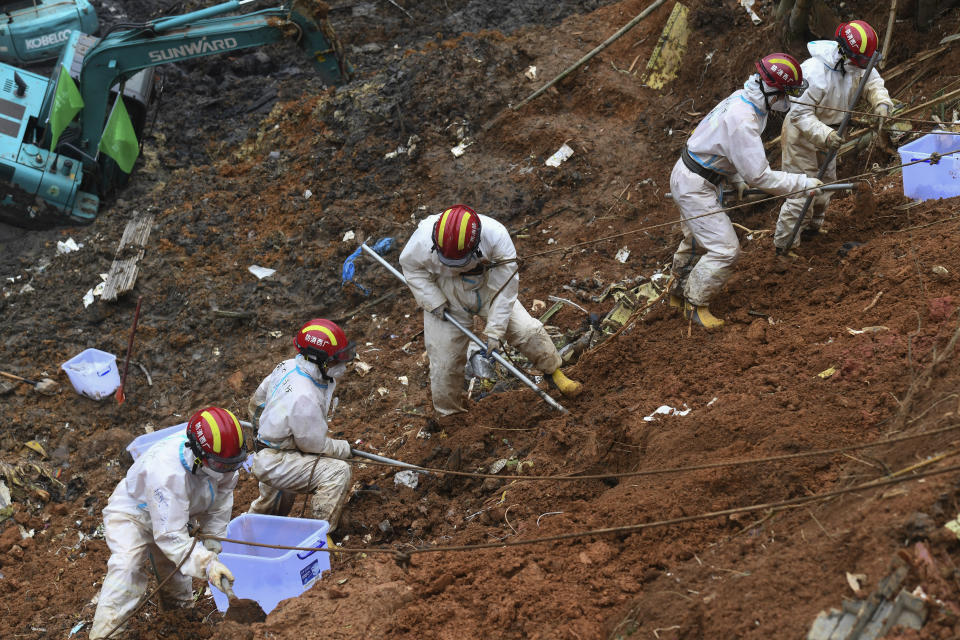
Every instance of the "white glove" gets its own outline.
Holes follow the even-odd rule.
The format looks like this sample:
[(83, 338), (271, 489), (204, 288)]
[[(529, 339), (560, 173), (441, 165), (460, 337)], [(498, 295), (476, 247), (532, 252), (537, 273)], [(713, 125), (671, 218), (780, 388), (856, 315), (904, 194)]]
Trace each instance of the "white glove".
[(808, 178), (802, 194), (803, 197), (813, 197), (822, 194), (822, 188), (823, 182), (816, 178)]
[[(215, 558), (207, 566), (206, 572), (208, 580), (216, 587), (225, 593), (232, 590), (232, 584), (234, 580), (233, 574), (225, 565)], [(227, 580), (225, 585), (223, 580)]]
[(331, 443), (333, 451), (332, 457), (343, 460), (351, 457), (352, 455), (350, 444), (347, 440), (339, 439), (331, 439)]
[(211, 539), (203, 539), (203, 546), (210, 551), (216, 554), (221, 553), (222, 549), (222, 545), (220, 541)]
[(434, 309), (429, 312), (440, 320), (444, 320), (444, 312), (447, 306), (445, 303), (440, 305)]
[(825, 141), (825, 145), (827, 149), (831, 150), (835, 150), (839, 149), (843, 142), (843, 140), (839, 134), (835, 131), (831, 131), (831, 132), (827, 137)]
[(882, 118), (889, 117), (891, 109), (889, 104), (883, 103), (879, 103), (874, 109), (874, 113)]
[(501, 351), (502, 347), (501, 340), (498, 338), (492, 336), (488, 336), (486, 343), (486, 353), (488, 357), (495, 351)]

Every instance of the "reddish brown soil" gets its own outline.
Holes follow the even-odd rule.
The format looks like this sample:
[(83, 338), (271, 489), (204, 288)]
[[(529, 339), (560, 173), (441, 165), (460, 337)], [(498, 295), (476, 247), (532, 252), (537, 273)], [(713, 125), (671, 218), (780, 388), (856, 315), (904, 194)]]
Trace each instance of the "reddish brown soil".
[[(97, 531), (105, 501), (130, 464), (123, 447), (145, 427), (174, 425), (201, 406), (217, 404), (242, 413), (251, 392), (277, 361), (290, 355), (290, 332), (308, 316), (341, 319), (372, 371), (344, 379), (334, 429), (372, 451), (427, 466), (443, 466), (458, 451), (463, 470), (480, 472), (502, 457), (532, 461), (524, 472), (548, 475), (595, 474), (660, 469), (829, 449), (960, 424), (958, 354), (945, 348), (958, 327), (960, 245), (956, 198), (906, 208), (899, 175), (872, 177), (865, 193), (834, 198), (828, 217), (830, 233), (803, 245), (794, 268), (777, 274), (769, 234), (746, 238), (737, 272), (713, 309), (729, 323), (720, 333), (704, 334), (660, 304), (630, 330), (584, 356), (569, 372), (587, 388), (562, 417), (524, 389), (491, 394), (458, 419), (432, 422), (419, 314), (410, 296), (368, 260), (358, 261), (358, 280), (374, 290), (371, 298), (339, 282), (341, 264), (360, 239), (407, 238), (417, 218), (461, 200), (523, 232), (516, 239), (522, 261), (521, 301), (577, 294), (561, 288), (575, 279), (587, 294), (576, 302), (603, 315), (614, 301), (590, 302), (609, 283), (652, 272), (666, 263), (680, 238), (675, 207), (663, 196), (683, 139), (714, 103), (739, 86), (757, 55), (786, 46), (771, 19), (755, 28), (737, 3), (691, 0), (694, 29), (679, 80), (657, 93), (626, 70), (645, 65), (672, 4), (668, 3), (586, 66), (530, 105), (493, 119), (602, 41), (646, 6), (646, 1), (566, 3), (564, 15), (524, 13), (523, 29), (483, 14), (477, 3), (449, 1), (418, 4), (416, 29), (387, 3), (376, 3), (377, 21), (334, 1), (337, 29), (349, 44), (384, 44), (380, 52), (357, 53), (359, 79), (335, 92), (284, 75), (271, 113), (221, 120), (213, 106), (198, 110), (195, 121), (165, 116), (132, 183), (91, 227), (24, 234), (5, 228), (0, 263), (4, 279), (0, 307), (4, 369), (32, 378), (57, 377), (66, 390), (51, 398), (21, 386), (3, 398), (0, 461), (45, 463), (63, 482), (13, 488), (16, 515), (0, 525), (0, 638), (62, 638), (92, 614), (109, 552)], [(769, 513), (762, 511), (645, 530), (500, 549), (414, 554), (407, 570), (384, 554), (341, 555), (319, 585), (252, 625), (223, 621), (206, 596), (191, 611), (159, 611), (152, 601), (131, 624), (130, 638), (661, 638), (802, 638), (819, 611), (875, 589), (899, 553), (913, 566), (905, 584), (938, 598), (923, 629), (898, 638), (960, 638), (960, 543), (941, 526), (960, 512), (960, 480), (956, 472)], [(337, 538), (344, 546), (402, 550), (520, 540), (676, 518), (843, 489), (949, 454), (900, 476), (956, 465), (956, 432), (846, 454), (614, 480), (536, 482), (425, 477), (416, 491), (399, 487), (381, 467), (358, 465), (356, 488)], [(123, 406), (74, 396), (58, 365), (88, 346), (123, 355), (137, 294), (145, 296), (135, 358), (151, 371), (152, 385), (132, 366)], [(81, 296), (107, 268), (132, 211), (154, 210), (158, 218), (133, 296), (82, 308)], [(960, 14), (953, 8), (926, 34), (898, 21), (888, 69), (960, 30)], [(946, 51), (898, 99), (917, 105), (954, 81), (960, 52)], [(181, 78), (244, 75), (253, 64), (244, 58), (186, 66)], [(756, 205), (732, 217), (749, 229), (772, 229), (776, 205)], [(842, 10), (884, 26), (885, 3), (847, 2)], [(572, 333), (584, 327), (584, 315), (566, 306), (549, 323)], [(240, 514), (256, 495), (256, 482), (244, 474), (234, 500)], [(566, 140), (576, 153), (557, 170), (542, 163)], [(841, 174), (860, 174), (868, 160), (864, 152), (841, 159)], [(459, 160), (450, 155), (460, 126), (476, 141)], [(86, 245), (80, 253), (55, 256), (55, 241), (70, 236)], [(691, 408), (689, 415), (642, 419), (662, 404)], [(222, 89), (250, 101), (250, 84), (223, 80)], [(278, 269), (276, 276), (258, 282), (246, 269), (253, 263)], [(417, 153), (383, 158), (417, 134)], [(850, 591), (845, 573), (866, 575), (862, 594)], [(249, 311), (250, 320), (217, 317), (213, 309)], [(21, 445), (34, 438), (46, 448), (46, 461)], [(896, 164), (898, 158), (876, 149), (869, 163)], [(187, 86), (173, 87), (174, 101), (198, 99)], [(893, 94), (909, 83), (912, 71), (888, 83)], [(842, 257), (837, 252), (849, 240), (865, 243)], [(632, 251), (625, 265), (613, 258), (623, 245)], [(540, 69), (537, 83), (522, 76), (530, 64)], [(922, 541), (935, 564), (916, 559)], [(399, 294), (368, 307), (369, 300), (395, 290)], [(271, 70), (288, 55), (270, 52)]]

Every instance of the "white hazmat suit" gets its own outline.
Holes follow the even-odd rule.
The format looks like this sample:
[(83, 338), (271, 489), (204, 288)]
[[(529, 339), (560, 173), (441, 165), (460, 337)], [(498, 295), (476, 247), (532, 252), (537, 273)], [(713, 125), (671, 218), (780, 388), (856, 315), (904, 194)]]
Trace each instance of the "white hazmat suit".
[(430, 363), (431, 394), (435, 410), (443, 416), (467, 411), (463, 375), (469, 339), (449, 322), (436, 317), (429, 312), (444, 305), (454, 318), (469, 328), (475, 315), (486, 319), (484, 334), (512, 345), (531, 361), (534, 367), (549, 375), (555, 372), (562, 362), (556, 348), (541, 323), (527, 312), (518, 300), (519, 279), (515, 261), (491, 267), (485, 265), (516, 258), (516, 250), (505, 226), (488, 216), (479, 215), (481, 226), (479, 249), (481, 258), (459, 268), (443, 266), (433, 249), (432, 232), (439, 213), (422, 220), (405, 246), (399, 260), (408, 285), (420, 307), (424, 310), (424, 339)]
[(348, 441), (328, 437), (328, 417), (338, 378), (345, 372), (345, 365), (338, 364), (329, 368), (325, 379), (319, 366), (299, 356), (282, 362), (260, 384), (249, 402), (252, 416), (260, 412), (257, 434), (258, 450), (254, 457), (251, 472), (259, 481), (260, 496), (250, 506), (249, 513), (286, 515), (283, 511), (289, 508), (293, 494), (311, 494), (312, 517), (328, 521), (331, 532), (335, 530), (352, 482), (352, 469), (344, 460), (352, 455)]
[[(768, 164), (760, 136), (766, 125), (768, 115), (764, 96), (758, 84), (758, 75), (754, 74), (745, 82), (743, 89), (736, 91), (716, 106), (696, 128), (685, 146), (690, 156), (700, 167), (719, 174), (717, 185), (687, 167), (681, 158), (674, 166), (670, 181), (673, 198), (681, 212), (683, 239), (673, 258), (674, 287), (691, 304), (698, 307), (706, 306), (730, 276), (739, 254), (739, 241), (727, 213), (702, 215), (723, 207), (720, 177), (734, 185), (739, 181), (777, 196), (806, 188), (810, 182), (805, 175), (772, 170)], [(770, 106), (779, 110), (785, 106), (782, 99)]]
[[(838, 64), (841, 58), (836, 41), (821, 40), (808, 43), (807, 47), (812, 57), (804, 61), (801, 66), (804, 79), (808, 81), (809, 87), (793, 106), (785, 119), (782, 131), (782, 167), (784, 171), (801, 172), (809, 176), (816, 176), (827, 156), (826, 139), (841, 122), (855, 95), (865, 71), (846, 61), (842, 71)], [(805, 197), (786, 199), (781, 208), (774, 237), (774, 245), (782, 250), (786, 247), (804, 204)], [(874, 110), (882, 104), (892, 108), (892, 103), (881, 76), (873, 69), (862, 94)], [(822, 225), (831, 194), (825, 191), (815, 196), (805, 217), (803, 227), (812, 230), (818, 230)], [(825, 182), (836, 181), (836, 159), (834, 158), (821, 178)], [(793, 248), (800, 244), (799, 232), (792, 245)]]
[[(191, 473), (194, 455), (187, 446), (186, 433), (161, 440), (139, 457), (113, 492), (104, 511), (104, 536), (111, 553), (89, 638), (102, 638), (132, 611), (145, 593), (148, 579), (143, 566), (151, 558), (161, 580), (167, 577), (190, 549), (193, 540), (188, 532), (188, 523), (199, 525), (199, 532), (219, 536), (225, 535), (233, 504), (233, 491), (237, 482), (237, 472), (221, 474), (202, 466), (195, 474)], [(207, 579), (207, 569), (218, 556), (198, 541), (178, 572), (165, 584), (161, 595), (172, 604), (183, 606), (192, 604), (192, 578)]]

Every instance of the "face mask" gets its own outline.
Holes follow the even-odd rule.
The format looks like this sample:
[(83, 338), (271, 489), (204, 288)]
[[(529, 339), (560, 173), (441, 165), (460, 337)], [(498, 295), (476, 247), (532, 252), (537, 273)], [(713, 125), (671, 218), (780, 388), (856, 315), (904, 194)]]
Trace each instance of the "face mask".
[(327, 369), (326, 374), (329, 378), (336, 380), (340, 378), (346, 371), (346, 364), (342, 363), (337, 363)]
[(200, 471), (215, 481), (218, 482), (222, 480), (226, 474), (215, 471), (211, 469), (205, 465), (202, 465)]
[(781, 93), (776, 99), (769, 103), (769, 109), (772, 111), (783, 112), (787, 112), (791, 109), (791, 104), (786, 95)]
[(787, 112), (790, 108), (791, 104), (786, 94), (768, 85), (757, 77), (757, 81), (759, 84), (761, 93), (764, 97), (765, 105), (767, 111)]

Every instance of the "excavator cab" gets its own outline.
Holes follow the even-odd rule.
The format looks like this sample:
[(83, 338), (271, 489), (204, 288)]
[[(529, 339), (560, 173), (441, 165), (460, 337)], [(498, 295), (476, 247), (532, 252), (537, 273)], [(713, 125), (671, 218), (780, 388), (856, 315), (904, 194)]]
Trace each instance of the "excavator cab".
[(98, 18), (89, 0), (11, 0), (0, 2), (0, 62), (12, 64), (31, 64), (56, 58), (72, 32), (94, 33), (98, 27)]

